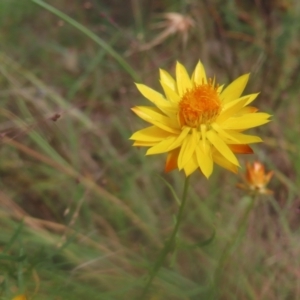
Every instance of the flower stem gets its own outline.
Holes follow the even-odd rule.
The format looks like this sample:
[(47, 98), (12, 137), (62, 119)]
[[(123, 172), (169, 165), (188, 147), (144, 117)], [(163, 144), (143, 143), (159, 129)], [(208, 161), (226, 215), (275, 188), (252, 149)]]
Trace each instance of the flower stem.
[(218, 288), (218, 287), (222, 274), (222, 272), (231, 253), (237, 241), (245, 227), (246, 224), (249, 218), (250, 213), (252, 210), (256, 201), (257, 196), (253, 195), (247, 208), (244, 213), (243, 217), (240, 220), (237, 231), (230, 241), (227, 244), (224, 251), (223, 251), (216, 269), (214, 273), (214, 291), (220, 290)]
[(148, 292), (153, 280), (161, 267), (167, 256), (170, 251), (172, 250), (175, 243), (176, 238), (180, 223), (181, 223), (184, 209), (186, 203), (188, 187), (189, 185), (189, 178), (188, 176), (185, 180), (182, 198), (180, 205), (179, 210), (176, 217), (176, 222), (174, 228), (170, 237), (166, 242), (161, 252), (150, 273), (146, 284), (139, 298), (137, 299), (144, 299)]

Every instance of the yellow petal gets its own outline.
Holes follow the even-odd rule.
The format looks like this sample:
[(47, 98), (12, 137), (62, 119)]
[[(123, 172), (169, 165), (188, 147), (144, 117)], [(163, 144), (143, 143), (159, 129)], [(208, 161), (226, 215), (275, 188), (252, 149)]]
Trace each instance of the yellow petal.
[(219, 125), (230, 117), (234, 116), (237, 113), (246, 105), (249, 100), (249, 96), (246, 96), (239, 98), (224, 105), (223, 109), (216, 121)]
[(170, 102), (174, 103), (178, 103), (180, 100), (181, 99), (179, 95), (167, 85), (162, 81), (160, 82), (167, 98)]
[(180, 132), (179, 126), (177, 120), (174, 120), (163, 115), (159, 112), (159, 110), (152, 107), (144, 107), (138, 106), (140, 107), (136, 107), (132, 108), (132, 112), (133, 111), (142, 119), (168, 132), (176, 134), (179, 134)]
[(186, 177), (187, 177), (193, 173), (195, 171), (196, 171), (199, 166), (198, 165), (197, 159), (196, 159), (195, 155), (193, 155), (186, 165), (184, 167), (184, 169), (183, 167)]
[(204, 151), (207, 143), (206, 142), (206, 138), (207, 128), (205, 124), (201, 124), (200, 128), (201, 132), (201, 133), (202, 144)]
[(160, 71), (160, 81), (164, 83), (166, 85), (172, 90), (176, 93), (177, 91), (176, 83), (175, 81), (169, 73), (162, 69), (158, 70)]
[(236, 140), (237, 140), (239, 144), (249, 144), (262, 142), (262, 139), (260, 137), (256, 136), (243, 134), (232, 130), (228, 130), (227, 133), (231, 136)]
[(236, 115), (236, 117), (251, 113), (255, 113), (259, 110), (255, 107), (251, 106), (245, 106), (247, 107), (243, 107)]
[(182, 131), (180, 133), (176, 138), (174, 142), (168, 149), (170, 151), (176, 148), (181, 146), (184, 140), (189, 133), (191, 129), (190, 127), (184, 127)]
[(144, 129), (138, 131), (133, 134), (130, 138), (130, 140), (146, 141), (151, 142), (157, 142), (170, 136), (170, 133), (163, 130), (155, 126), (151, 126)]
[(167, 116), (172, 119), (176, 119), (177, 121), (178, 108), (174, 106), (169, 106), (171, 107), (158, 107), (160, 110), (162, 112)]
[(156, 91), (152, 89), (145, 85), (141, 84), (136, 84), (136, 86), (143, 96), (149, 100), (153, 103), (158, 106), (160, 105), (163, 106), (167, 106), (168, 104), (168, 103), (163, 96), (163, 95)]
[(224, 83), (223, 85), (219, 86), (217, 90), (218, 93), (220, 94), (222, 91), (224, 87)]
[(133, 146), (140, 147), (151, 147), (157, 144), (157, 142), (151, 142), (139, 141), (135, 141), (133, 144)]
[(146, 153), (146, 155), (152, 155), (157, 154), (164, 153), (169, 151), (168, 148), (174, 141), (175, 138), (174, 137), (170, 137), (160, 142), (154, 146), (148, 149)]
[(219, 137), (217, 133), (216, 133), (212, 130), (211, 130), (207, 132), (207, 138), (211, 143), (227, 160), (236, 165), (239, 166), (239, 163), (236, 157), (226, 143)]
[(197, 143), (197, 137), (195, 133), (195, 129), (193, 129), (192, 134), (187, 135), (183, 142), (182, 146), (181, 147), (178, 159), (178, 167), (180, 171), (185, 165), (186, 165), (193, 155), (194, 154)]
[(222, 122), (222, 127), (226, 129), (230, 129), (241, 130), (256, 127), (267, 123), (271, 121), (268, 119), (270, 116), (269, 114), (263, 113), (249, 113), (251, 114), (246, 114), (239, 117), (231, 118), (227, 119), (223, 124)]
[(250, 74), (246, 74), (239, 77), (226, 87), (221, 94), (221, 99), (223, 99), (223, 103), (227, 103), (240, 97), (243, 92), (246, 85), (248, 81), (249, 77)]
[(213, 169), (213, 161), (210, 153), (210, 149), (207, 145), (205, 148), (205, 149), (209, 149), (209, 151), (204, 151), (203, 147), (201, 147), (202, 143), (199, 147), (196, 148), (196, 156), (198, 164), (202, 172), (206, 178), (209, 178), (212, 173)]
[(189, 76), (184, 66), (178, 62), (177, 61), (176, 68), (176, 79), (178, 92), (179, 96), (183, 96), (187, 89), (191, 89), (192, 88), (192, 84)]
[(249, 96), (248, 102), (245, 104), (248, 105), (255, 100), (260, 93), (256, 93), (254, 94), (250, 94), (246, 96)]
[(177, 112), (177, 108), (175, 107), (164, 98), (163, 95), (154, 90), (150, 88), (145, 85), (141, 84), (136, 84), (136, 85), (138, 89), (142, 94), (142, 95), (153, 103), (165, 114), (169, 116), (173, 116)]
[(211, 125), (213, 129), (217, 132), (222, 140), (226, 141), (226, 143), (239, 143), (239, 139), (238, 141), (234, 136), (230, 135), (227, 131), (223, 130), (217, 123), (212, 123)]
[(213, 151), (212, 155), (213, 159), (214, 162), (220, 166), (233, 172), (233, 173), (237, 173), (238, 171), (238, 167), (230, 162), (223, 156), (217, 151)]
[(202, 63), (199, 61), (196, 67), (192, 76), (192, 80), (196, 85), (200, 85), (204, 83), (205, 84), (207, 83), (207, 79), (205, 69)]

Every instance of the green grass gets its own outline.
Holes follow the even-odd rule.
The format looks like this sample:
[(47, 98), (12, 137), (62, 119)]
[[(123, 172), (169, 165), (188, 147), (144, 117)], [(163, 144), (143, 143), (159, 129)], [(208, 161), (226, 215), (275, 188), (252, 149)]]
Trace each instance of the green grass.
[[(136, 89), (134, 82), (141, 82), (159, 90), (158, 69), (163, 68), (174, 74), (175, 61), (181, 61), (191, 72), (199, 59), (204, 63), (210, 76), (216, 75), (218, 82), (226, 84), (238, 76), (250, 72), (251, 76), (245, 93), (261, 92), (255, 103), (256, 107), (273, 115), (273, 122), (250, 132), (263, 137), (265, 143), (255, 146), (255, 155), (239, 157), (244, 172), (245, 161), (261, 160), (275, 174), (270, 186), (275, 195), (259, 198), (249, 218), (247, 226), (232, 247), (217, 287), (213, 287), (212, 278), (226, 246), (238, 230), (238, 226), (250, 199), (234, 186), (241, 178), (217, 167), (208, 181), (198, 171), (192, 175), (187, 205), (179, 235), (180, 247), (170, 255), (154, 280), (149, 299), (221, 299), (227, 300), (260, 299), (277, 300), (300, 299), (299, 260), (299, 175), (300, 171), (299, 148), (300, 118), (299, 93), (299, 54), (300, 6), (298, 1), (220, 1), (128, 1), (126, 5), (119, 5), (119, 1), (72, 1), (2, 0), (0, 6), (0, 129), (1, 137), (0, 162), (0, 299), (11, 299), (17, 294), (26, 293), (30, 299), (133, 299), (141, 293), (147, 275), (173, 228), (178, 205), (166, 181), (181, 195), (185, 176), (178, 171), (163, 173), (164, 155), (144, 157), (145, 150), (132, 147), (128, 137), (145, 124), (131, 113), (130, 107), (147, 103)], [(145, 51), (138, 51), (139, 47), (153, 41), (161, 31), (152, 27), (167, 11), (188, 14), (196, 22), (185, 43), (178, 33), (163, 39), (160, 44)], [(199, 247), (185, 247), (196, 243)]]

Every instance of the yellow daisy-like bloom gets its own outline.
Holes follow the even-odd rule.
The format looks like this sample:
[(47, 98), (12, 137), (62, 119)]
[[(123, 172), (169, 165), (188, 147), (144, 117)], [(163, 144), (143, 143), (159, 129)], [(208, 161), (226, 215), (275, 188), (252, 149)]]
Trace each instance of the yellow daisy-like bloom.
[(259, 137), (241, 133), (250, 128), (256, 127), (269, 122), (270, 115), (265, 113), (257, 113), (257, 109), (248, 105), (257, 97), (258, 93), (241, 96), (249, 78), (249, 74), (242, 75), (225, 88), (215, 83), (215, 79), (208, 79), (203, 65), (199, 62), (196, 67), (191, 78), (182, 64), (176, 63), (176, 81), (172, 78), (170, 74), (160, 69), (160, 80), (165, 96), (142, 84), (136, 84), (139, 91), (157, 107), (141, 106), (131, 108), (139, 117), (152, 125), (133, 134), (130, 139), (135, 141), (133, 146), (150, 147), (145, 155), (151, 155), (163, 153), (168, 153), (165, 171), (170, 171), (177, 168), (184, 171), (187, 177), (198, 168), (207, 178), (211, 175), (213, 168), (213, 162), (236, 173), (239, 166), (239, 163), (234, 153), (253, 153), (248, 144), (262, 142)]

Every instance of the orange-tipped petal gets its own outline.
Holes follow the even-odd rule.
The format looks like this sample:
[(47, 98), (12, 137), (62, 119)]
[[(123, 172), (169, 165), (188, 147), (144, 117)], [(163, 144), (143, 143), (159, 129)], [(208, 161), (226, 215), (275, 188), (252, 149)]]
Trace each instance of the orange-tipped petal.
[(229, 146), (229, 147), (232, 151), (232, 152), (240, 154), (252, 154), (253, 152), (252, 148), (250, 146), (241, 144), (231, 144), (227, 146)]
[(165, 166), (165, 172), (169, 172), (177, 168), (177, 162), (180, 149), (180, 147), (169, 152), (167, 158)]

